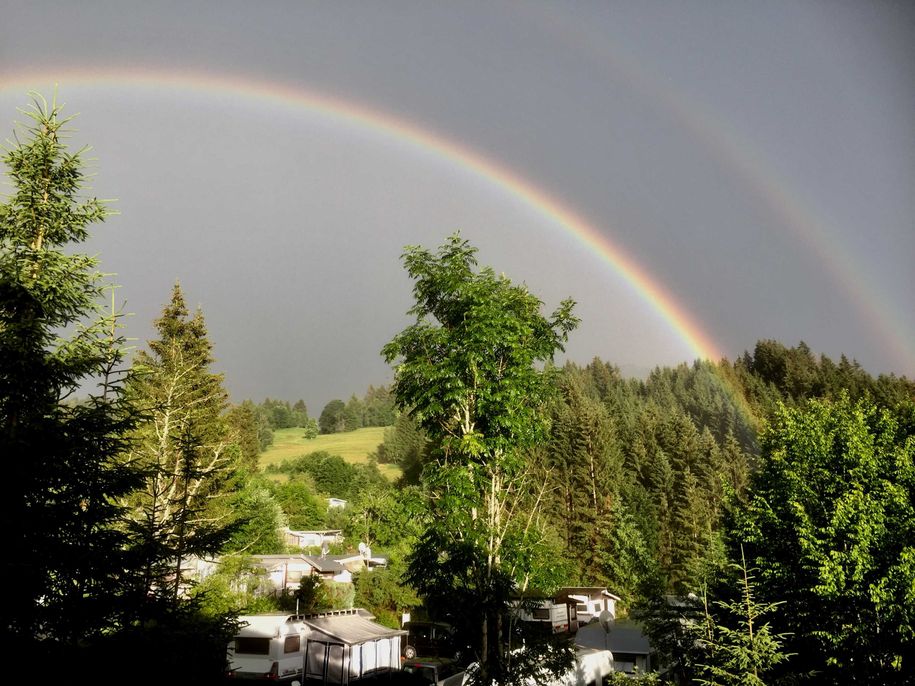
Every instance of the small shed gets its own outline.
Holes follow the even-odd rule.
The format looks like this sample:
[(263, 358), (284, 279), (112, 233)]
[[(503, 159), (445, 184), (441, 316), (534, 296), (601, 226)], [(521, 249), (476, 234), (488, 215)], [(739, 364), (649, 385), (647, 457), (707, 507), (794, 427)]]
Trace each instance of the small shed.
[(384, 673), (400, 670), (401, 642), (407, 632), (400, 629), (391, 629), (373, 621), (374, 616), (364, 610), (357, 609), (308, 616), (303, 620), (310, 630), (307, 639), (304, 670), (306, 680), (327, 684), (343, 685), (352, 683)]
[(319, 548), (325, 544), (337, 544), (343, 541), (342, 530), (292, 530), (287, 527), (284, 531), (284, 539), (287, 544), (302, 547), (314, 547)]

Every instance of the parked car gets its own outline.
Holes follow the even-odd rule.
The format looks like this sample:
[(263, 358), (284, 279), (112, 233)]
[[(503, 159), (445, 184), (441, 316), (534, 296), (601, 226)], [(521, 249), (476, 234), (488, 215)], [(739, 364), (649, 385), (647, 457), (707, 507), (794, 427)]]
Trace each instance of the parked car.
[(453, 629), (449, 624), (443, 622), (423, 621), (410, 621), (405, 623), (403, 627), (408, 633), (402, 644), (402, 657), (409, 660), (417, 658), (430, 658), (434, 657), (449, 658), (457, 660), (462, 657), (462, 653), (457, 644)]
[(402, 665), (402, 671), (420, 677), (423, 683), (435, 686), (461, 686), (467, 682), (466, 672), (452, 660), (445, 658), (429, 658), (425, 659), (406, 660)]

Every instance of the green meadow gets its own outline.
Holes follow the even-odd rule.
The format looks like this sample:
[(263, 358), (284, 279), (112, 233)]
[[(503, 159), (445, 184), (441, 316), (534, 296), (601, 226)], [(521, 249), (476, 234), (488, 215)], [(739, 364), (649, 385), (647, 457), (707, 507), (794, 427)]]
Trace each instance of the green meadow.
[[(304, 429), (298, 428), (277, 429), (274, 433), (274, 442), (259, 457), (259, 463), (262, 468), (314, 452), (323, 451), (339, 456), (348, 462), (356, 464), (363, 464), (368, 462), (369, 455), (383, 442), (385, 427), (369, 427), (349, 432), (321, 435), (311, 439), (304, 438)], [(378, 465), (380, 472), (392, 481), (400, 475), (400, 469), (395, 465)]]

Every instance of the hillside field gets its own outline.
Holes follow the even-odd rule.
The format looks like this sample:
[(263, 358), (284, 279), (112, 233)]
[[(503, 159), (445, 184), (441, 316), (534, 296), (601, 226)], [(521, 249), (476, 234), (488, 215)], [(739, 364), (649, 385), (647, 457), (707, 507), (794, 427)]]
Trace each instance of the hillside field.
[[(348, 432), (321, 435), (312, 439), (304, 439), (304, 429), (296, 428), (279, 429), (274, 432), (274, 443), (259, 455), (259, 463), (262, 469), (270, 465), (275, 464), (313, 452), (324, 451), (341, 457), (349, 463), (366, 463), (370, 454), (383, 442), (385, 427), (370, 427)], [(378, 466), (381, 473), (392, 481), (400, 476), (400, 469), (395, 465), (386, 464)]]

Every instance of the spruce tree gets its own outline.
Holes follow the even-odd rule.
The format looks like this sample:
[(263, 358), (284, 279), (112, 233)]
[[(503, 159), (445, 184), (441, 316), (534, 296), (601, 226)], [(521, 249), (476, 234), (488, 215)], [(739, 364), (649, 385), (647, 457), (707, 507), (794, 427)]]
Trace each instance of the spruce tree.
[(22, 138), (16, 135), (3, 156), (12, 192), (0, 209), (0, 454), (4, 459), (6, 490), (0, 501), (0, 519), (5, 525), (2, 583), (7, 592), (0, 609), (0, 645), (20, 660), (45, 650), (63, 664), (81, 661), (73, 653), (121, 623), (128, 573), (124, 532), (115, 526), (122, 513), (115, 500), (138, 485), (138, 475), (132, 466), (119, 460), (135, 415), (121, 394), (123, 340), (116, 313), (103, 311), (105, 282), (95, 259), (74, 249), (89, 237), (89, 228), (110, 214), (103, 201), (85, 197), (85, 149), (69, 152), (66, 143), (68, 121), (57, 104), (34, 94)]
[(704, 601), (705, 620), (697, 632), (701, 655), (697, 660), (698, 683), (708, 686), (765, 686), (768, 675), (774, 666), (786, 661), (790, 656), (783, 651), (783, 644), (787, 635), (773, 633), (770, 623), (761, 619), (780, 610), (781, 602), (760, 603), (756, 597), (756, 589), (752, 570), (748, 570), (741, 546), (741, 562), (732, 566), (738, 573), (737, 583), (738, 589), (737, 597), (730, 600), (717, 600), (712, 604), (724, 612), (722, 617), (716, 617)]
[(551, 469), (551, 475), (558, 483), (557, 495), (562, 502), (556, 514), (563, 525), (568, 555), (579, 562), (581, 582), (591, 584), (608, 582), (602, 571), (603, 549), (607, 531), (612, 530), (611, 511), (618, 498), (618, 492), (622, 479), (622, 458), (610, 418), (605, 406), (584, 394), (579, 378), (567, 374), (560, 383), (563, 400), (555, 405), (552, 418), (552, 433), (546, 460)]

